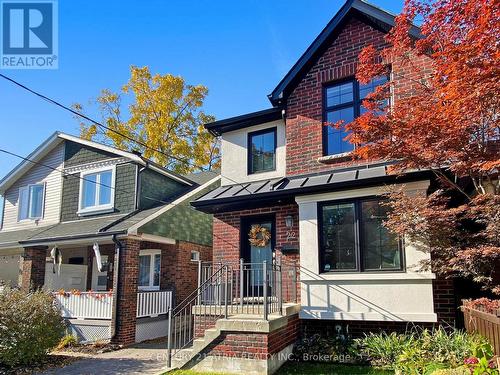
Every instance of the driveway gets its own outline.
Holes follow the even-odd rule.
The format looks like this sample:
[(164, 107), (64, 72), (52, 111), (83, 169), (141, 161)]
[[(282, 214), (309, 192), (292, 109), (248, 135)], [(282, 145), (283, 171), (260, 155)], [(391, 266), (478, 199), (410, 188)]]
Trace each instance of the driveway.
[(101, 375), (122, 374), (160, 374), (166, 371), (166, 353), (165, 344), (151, 343), (145, 343), (119, 350), (90, 356), (86, 355), (64, 367), (55, 369), (51, 369), (39, 374), (44, 375), (54, 374), (61, 375), (80, 375), (97, 374)]

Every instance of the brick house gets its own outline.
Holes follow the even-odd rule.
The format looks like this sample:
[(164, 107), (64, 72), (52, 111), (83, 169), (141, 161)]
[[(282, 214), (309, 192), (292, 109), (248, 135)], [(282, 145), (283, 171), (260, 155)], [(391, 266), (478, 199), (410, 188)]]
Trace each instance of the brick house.
[[(390, 161), (378, 160), (368, 162), (351, 159), (350, 153), (354, 147), (345, 140), (345, 132), (325, 126), (325, 122), (350, 121), (364, 111), (362, 99), (379, 84), (391, 79), (395, 100), (411, 88), (412, 83), (395, 74), (402, 67), (393, 64), (391, 77), (381, 77), (364, 86), (355, 80), (359, 52), (367, 45), (384, 46), (384, 37), (394, 23), (394, 16), (379, 8), (360, 0), (348, 0), (269, 95), (272, 108), (206, 124), (208, 131), (222, 139), (222, 186), (190, 203), (199, 210), (213, 215), (213, 269), (233, 276), (220, 276), (229, 291), (224, 305), (229, 304), (229, 312), (223, 317), (212, 314), (212, 321), (205, 321), (190, 351), (205, 354), (204, 359), (197, 363), (190, 359), (177, 362), (179, 366), (230, 372), (236, 369), (250, 373), (272, 373), (284, 361), (300, 331), (306, 334), (314, 332), (333, 333), (340, 324), (356, 334), (373, 330), (404, 330), (409, 324), (430, 325), (437, 323), (454, 324), (457, 312), (456, 297), (453, 281), (442, 278), (430, 271), (420, 271), (420, 261), (430, 260), (428, 252), (389, 233), (382, 224), (387, 212), (381, 202), (385, 185), (400, 184), (406, 191), (427, 193), (433, 189), (433, 176), (427, 171), (415, 171), (396, 176), (390, 173)], [(257, 322), (252, 330), (241, 315), (246, 304), (272, 305), (273, 298), (286, 306), (277, 311), (263, 331)], [(208, 314), (202, 305), (195, 313), (195, 322)], [(232, 360), (225, 362), (216, 357), (221, 353), (230, 355)], [(246, 355), (249, 349), (258, 354), (250, 360)], [(271, 271), (257, 274), (262, 267), (271, 267)], [(272, 285), (275, 269), (280, 281)], [(410, 32), (417, 38), (420, 31), (414, 27)], [(243, 348), (238, 342), (248, 342)]]
[(83, 341), (110, 339), (119, 344), (126, 344), (166, 335), (166, 317), (170, 306), (186, 298), (196, 288), (197, 260), (210, 261), (212, 256), (211, 216), (191, 209), (189, 201), (218, 186), (220, 177), (215, 173), (208, 172), (189, 176), (181, 176), (159, 166), (137, 153), (126, 152), (98, 143), (56, 132), (0, 181), (0, 193), (5, 199), (0, 234), (0, 279), (11, 286), (26, 289), (42, 287), (56, 292), (55, 296), (74, 333)]

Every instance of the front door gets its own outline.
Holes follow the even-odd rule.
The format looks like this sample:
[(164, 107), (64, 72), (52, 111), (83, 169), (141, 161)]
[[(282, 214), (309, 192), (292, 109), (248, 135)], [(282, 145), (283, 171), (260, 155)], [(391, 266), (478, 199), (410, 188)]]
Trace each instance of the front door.
[(257, 217), (250, 217), (242, 219), (242, 258), (244, 259), (245, 281), (244, 289), (246, 297), (263, 297), (264, 274), (263, 261), (267, 261), (267, 270), (271, 269), (273, 260), (273, 254), (275, 242), (275, 220), (274, 216), (261, 216)]

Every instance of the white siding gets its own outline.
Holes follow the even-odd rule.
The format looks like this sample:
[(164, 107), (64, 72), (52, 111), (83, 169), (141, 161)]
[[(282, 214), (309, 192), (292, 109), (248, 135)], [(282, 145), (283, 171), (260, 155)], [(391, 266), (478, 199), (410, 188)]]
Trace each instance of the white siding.
[[(4, 209), (2, 230), (13, 230), (29, 228), (57, 223), (60, 217), (60, 209), (62, 189), (62, 181), (61, 172), (53, 170), (41, 165), (37, 164), (30, 169), (7, 190), (4, 197), (5, 201)], [(31, 184), (45, 182), (45, 195), (43, 216), (37, 223), (33, 220), (29, 220), (18, 222), (18, 214), (19, 188)], [(64, 143), (61, 143), (42, 159), (39, 163), (62, 170), (64, 158)]]
[[(221, 137), (222, 160), (221, 165), (222, 185), (224, 185), (284, 177), (286, 172), (285, 129), (284, 121), (280, 120), (272, 122), (258, 125), (225, 133)], [(276, 164), (276, 170), (268, 172), (252, 174), (248, 175), (247, 157), (248, 137), (248, 133), (273, 127), (277, 127)]]
[[(301, 317), (307, 319), (371, 320), (428, 322), (436, 322), (433, 303), (432, 281), (436, 276), (429, 272), (419, 272), (419, 265), (422, 260), (429, 260), (429, 253), (407, 242), (405, 244), (406, 270), (402, 272), (379, 273), (373, 272), (349, 273), (318, 273), (319, 269), (317, 203), (323, 201), (378, 195), (384, 192), (384, 187), (375, 187), (296, 197), (299, 208), (299, 227), (301, 270)], [(408, 192), (424, 191), (428, 188), (429, 181), (406, 183), (405, 188)]]

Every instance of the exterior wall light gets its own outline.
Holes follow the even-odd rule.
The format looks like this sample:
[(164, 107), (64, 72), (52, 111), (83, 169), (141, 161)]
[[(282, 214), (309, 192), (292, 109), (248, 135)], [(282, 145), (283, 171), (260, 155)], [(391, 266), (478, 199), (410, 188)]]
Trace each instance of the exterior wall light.
[(292, 215), (288, 215), (286, 216), (285, 217), (285, 225), (288, 229), (289, 228), (293, 227), (293, 222), (294, 224), (293, 217)]

